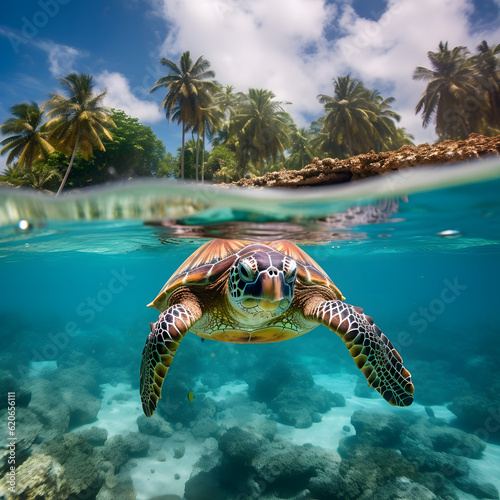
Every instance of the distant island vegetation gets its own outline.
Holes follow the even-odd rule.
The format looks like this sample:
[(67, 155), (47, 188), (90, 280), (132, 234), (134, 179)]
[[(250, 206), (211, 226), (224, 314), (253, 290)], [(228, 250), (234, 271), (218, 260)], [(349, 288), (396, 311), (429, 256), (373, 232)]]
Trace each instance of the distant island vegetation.
[[(181, 126), (182, 140), (176, 156), (169, 152), (151, 129), (119, 109), (107, 109), (103, 104), (106, 93), (96, 94), (91, 75), (72, 73), (60, 79), (64, 94), (49, 94), (49, 100), (40, 105), (36, 102), (17, 104), (10, 108), (12, 115), (0, 128), (2, 136), (0, 154), (7, 155), (7, 169), (0, 177), (0, 182), (15, 186), (26, 186), (60, 193), (64, 187), (78, 188), (116, 180), (142, 177), (191, 179), (214, 182), (229, 182), (275, 171), (301, 169), (316, 157), (347, 158), (361, 153), (391, 151), (412, 143), (413, 137), (403, 128), (397, 126), (400, 117), (392, 108), (394, 97), (384, 98), (377, 89), (368, 89), (360, 80), (348, 75), (333, 77), (333, 96), (321, 94), (316, 97), (324, 106), (324, 114), (305, 128), (299, 128), (285, 109), (289, 102), (279, 101), (271, 90), (250, 88), (247, 93), (237, 92), (229, 85), (224, 87), (218, 83), (208, 61), (201, 56), (194, 63), (189, 52), (183, 52), (178, 63), (164, 58), (159, 62), (169, 70), (167, 75), (158, 79), (150, 93), (165, 94), (160, 106), (165, 110), (166, 118)], [(466, 139), (472, 132), (488, 136), (500, 134), (500, 44), (491, 46), (484, 40), (472, 55), (466, 47), (448, 48), (448, 43), (441, 42), (436, 52), (428, 52), (431, 68), (417, 67), (412, 78), (428, 82), (416, 106), (416, 113), (421, 114), (423, 127), (434, 124), (439, 141)]]

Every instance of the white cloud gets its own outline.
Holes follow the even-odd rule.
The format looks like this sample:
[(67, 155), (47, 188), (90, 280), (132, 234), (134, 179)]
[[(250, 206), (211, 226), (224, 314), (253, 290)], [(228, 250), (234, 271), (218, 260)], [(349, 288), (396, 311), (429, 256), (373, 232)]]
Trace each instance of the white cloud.
[[(322, 34), (323, 26), (333, 20), (337, 9), (325, 6), (323, 0), (256, 0), (249, 2), (242, 0), (212, 0), (203, 2), (176, 0), (166, 0), (156, 5), (160, 13), (169, 23), (171, 30), (163, 45), (163, 55), (174, 59), (185, 50), (190, 50), (193, 58), (203, 55), (212, 62), (212, 67), (216, 72), (217, 80), (224, 84), (234, 85), (237, 90), (245, 91), (250, 87), (263, 87), (273, 90), (281, 100), (291, 101), (299, 112), (318, 114), (322, 111), (316, 99), (319, 87), (314, 82), (318, 64), (323, 59), (325, 49), (329, 44)], [(322, 51), (314, 56), (306, 54), (306, 48)]]
[(73, 72), (76, 72), (75, 65), (76, 59), (87, 55), (86, 53), (70, 46), (60, 44), (50, 41), (38, 41), (34, 44), (47, 53), (49, 64), (49, 69), (52, 76), (58, 77), (62, 77)]
[(125, 76), (120, 73), (104, 71), (94, 78), (96, 85), (101, 91), (107, 88), (107, 94), (104, 101), (106, 106), (123, 110), (128, 114), (139, 119), (142, 122), (155, 123), (165, 119), (164, 113), (159, 111), (159, 106), (157, 102), (145, 100), (141, 100), (132, 93), (129, 82)]
[(16, 54), (19, 52), (19, 48), (26, 44), (36, 47), (46, 52), (49, 64), (49, 70), (52, 76), (59, 77), (64, 76), (75, 71), (75, 62), (78, 58), (88, 56), (88, 53), (70, 46), (43, 39), (33, 38), (36, 35), (37, 31), (30, 37), (25, 36), (24, 32), (20, 32), (12, 29), (5, 29), (0, 26), (0, 35), (8, 38), (11, 43), (13, 49)]
[[(500, 26), (493, 32), (471, 33), (468, 17), (472, 11), (472, 0), (420, 0), (389, 0), (385, 11), (377, 22), (359, 16), (347, 1), (327, 5), (324, 0), (191, 0), (152, 0), (156, 13), (165, 19), (169, 31), (162, 48), (162, 55), (175, 61), (184, 50), (190, 50), (193, 59), (203, 54), (211, 62), (218, 82), (235, 85), (236, 90), (246, 91), (250, 87), (266, 88), (274, 91), (279, 99), (293, 102), (288, 109), (299, 124), (305, 124), (308, 118), (319, 116), (323, 110), (315, 96), (320, 93), (332, 94), (332, 78), (349, 72), (362, 79), (368, 87), (379, 89), (383, 95), (397, 97), (393, 108), (402, 115), (401, 125), (416, 136), (416, 142), (431, 141), (435, 138), (432, 129), (422, 130), (420, 118), (413, 111), (425, 86), (423, 82), (412, 81), (412, 76), (415, 66), (428, 66), (427, 51), (436, 50), (440, 40), (449, 41), (450, 46), (464, 45), (473, 50), (483, 38), (495, 44), (500, 34)], [(325, 30), (337, 33), (333, 41), (325, 36)]]

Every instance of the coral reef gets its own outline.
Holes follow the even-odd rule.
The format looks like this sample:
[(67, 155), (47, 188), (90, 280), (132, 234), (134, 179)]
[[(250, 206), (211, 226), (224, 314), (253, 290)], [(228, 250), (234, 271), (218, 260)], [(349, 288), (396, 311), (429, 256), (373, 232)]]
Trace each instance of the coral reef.
[[(14, 392), (16, 395), (16, 407), (26, 408), (31, 400), (31, 391), (26, 384), (21, 383), (10, 373), (6, 371), (2, 371), (0, 374), (0, 394), (6, 395), (9, 392)], [(0, 399), (0, 411), (8, 407), (8, 401), (6, 397)]]
[[(62, 370), (57, 372), (57, 376), (50, 380), (46, 378), (38, 378), (31, 381), (32, 396), (28, 407), (43, 425), (43, 428), (39, 434), (41, 440), (49, 440), (64, 433), (69, 429), (84, 424), (94, 422), (101, 407), (100, 390), (93, 377), (88, 374), (80, 376), (71, 370)], [(58, 375), (62, 374), (62, 378)]]
[(106, 429), (97, 427), (98, 426), (93, 426), (89, 429), (87, 429), (78, 433), (81, 436), (89, 443), (94, 446), (103, 446), (107, 439), (108, 433)]
[[(66, 474), (62, 466), (52, 457), (48, 455), (37, 453), (24, 462), (16, 471), (16, 485), (15, 494), (6, 493), (4, 498), (21, 498), (27, 500), (35, 500), (41, 498), (49, 498), (53, 500), (65, 500), (72, 492), (71, 487), (66, 477)], [(2, 492), (2, 485), (7, 492), (5, 484), (5, 486), (0, 483), (0, 492)]]
[(314, 485), (314, 477), (321, 483), (321, 477), (338, 477), (338, 469), (340, 458), (337, 453), (308, 445), (298, 446), (275, 440), (271, 441), (263, 436), (234, 426), (219, 438), (219, 452), (213, 452), (216, 465), (207, 470), (202, 470), (190, 478), (185, 484), (185, 499), (190, 500), (200, 500), (206, 498), (228, 499), (247, 496), (267, 500), (279, 498), (306, 498), (310, 494), (308, 486)]
[(44, 498), (58, 500), (65, 500), (70, 494), (77, 494), (88, 489), (98, 489), (102, 483), (102, 477), (100, 473), (100, 460), (98, 455), (90, 444), (82, 437), (75, 434), (66, 434), (39, 446), (35, 453), (25, 460), (16, 470), (16, 489), (15, 494), (5, 498), (20, 498), (26, 500), (33, 500)]
[(172, 436), (173, 430), (169, 423), (167, 422), (156, 413), (151, 417), (149, 418), (142, 414), (137, 418), (137, 423), (139, 431), (144, 434), (158, 437), (163, 438), (168, 438)]
[[(468, 458), (475, 459), (480, 458), (485, 447), (484, 442), (476, 436), (446, 425), (444, 421), (434, 417), (426, 418), (417, 417), (411, 414), (401, 418), (390, 414), (359, 410), (352, 413), (351, 422), (356, 430), (356, 435), (343, 438), (339, 445), (340, 454), (344, 458), (341, 469), (347, 475), (348, 471), (342, 468), (352, 460), (352, 473), (361, 474), (364, 460), (371, 459), (372, 463), (371, 468), (378, 471), (379, 478), (375, 482), (380, 486), (384, 475), (391, 471), (391, 467), (396, 467), (395, 472), (409, 480), (420, 484), (439, 498), (460, 498), (459, 490), (473, 493), (483, 491), (499, 495), (495, 488), (489, 484), (477, 484), (469, 474)], [(379, 487), (374, 484), (374, 492)]]
[[(452, 377), (448, 375), (454, 372), (454, 368), (451, 362), (441, 360), (437, 361), (419, 360), (412, 361), (412, 368), (414, 373), (413, 380), (420, 389), (415, 396), (416, 401), (424, 405), (440, 405), (449, 402), (463, 391), (464, 387), (468, 387), (467, 381), (462, 377), (455, 373)], [(434, 383), (437, 378), (441, 381), (439, 384)]]
[[(16, 412), (16, 458), (20, 464), (29, 454), (29, 450), (32, 445), (37, 439), (43, 429), (43, 425), (32, 411), (25, 407), (22, 411)], [(9, 451), (7, 445), (9, 437), (8, 425), (0, 425), (0, 442), (3, 444), (0, 448), (0, 472), (7, 464), (7, 458)], [(7, 423), (7, 408), (0, 412), (0, 420)]]
[(218, 438), (218, 448), (201, 457), (185, 487), (185, 499), (190, 500), (213, 498), (227, 500), (241, 497), (268, 500), (288, 499), (347, 500), (441, 500), (460, 500), (463, 491), (480, 498), (498, 498), (498, 492), (492, 484), (478, 482), (469, 472), (469, 460), (480, 459), (486, 446), (483, 441), (472, 434), (447, 426), (444, 421), (434, 417), (421, 417), (411, 413), (400, 416), (390, 413), (355, 410), (350, 421), (357, 433), (340, 439), (338, 452), (307, 444), (300, 446), (292, 444), (282, 439), (272, 421), (250, 423), (244, 427), (231, 427)]
[(479, 436), (487, 441), (500, 442), (500, 382), (496, 382), (480, 390), (466, 390), (454, 398), (452, 404), (448, 407), (457, 417), (457, 424), (463, 429), (474, 432)]
[(345, 406), (345, 398), (340, 394), (331, 392), (315, 384), (311, 373), (304, 366), (294, 366), (282, 360), (270, 365), (266, 370), (251, 373), (247, 378), (249, 385), (249, 394), (253, 399), (267, 404), (270, 409), (275, 413), (278, 421), (286, 425), (290, 425), (299, 428), (308, 428), (315, 422), (321, 421), (321, 413), (325, 413), (333, 407)]

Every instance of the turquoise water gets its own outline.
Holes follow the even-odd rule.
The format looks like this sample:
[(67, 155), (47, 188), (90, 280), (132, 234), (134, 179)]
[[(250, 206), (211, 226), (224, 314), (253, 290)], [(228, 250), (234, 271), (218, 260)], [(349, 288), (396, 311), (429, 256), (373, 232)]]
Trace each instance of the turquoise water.
[[(0, 260), (2, 285), (0, 355), (2, 444), (15, 437), (15, 447), (2, 449), (2, 473), (10, 472), (9, 458), (14, 457), (15, 472), (0, 481), (1, 498), (232, 499), (355, 499), (498, 498), (500, 453), (500, 347), (498, 322), (500, 233), (500, 162), (490, 161), (452, 167), (414, 170), (373, 180), (312, 190), (233, 190), (174, 184), (132, 184), (69, 195), (57, 200), (12, 189), (0, 189)], [(156, 321), (159, 313), (146, 307), (179, 265), (206, 240), (219, 237), (265, 241), (285, 238), (295, 242), (321, 265), (351, 304), (362, 307), (390, 339), (404, 359), (415, 386), (415, 403), (409, 408), (393, 408), (367, 386), (339, 338), (323, 326), (296, 340), (264, 345), (230, 345), (187, 334), (168, 373), (157, 412), (151, 420), (143, 418), (139, 395), (139, 365), (150, 322)], [(15, 436), (8, 435), (8, 393), (16, 393)]]

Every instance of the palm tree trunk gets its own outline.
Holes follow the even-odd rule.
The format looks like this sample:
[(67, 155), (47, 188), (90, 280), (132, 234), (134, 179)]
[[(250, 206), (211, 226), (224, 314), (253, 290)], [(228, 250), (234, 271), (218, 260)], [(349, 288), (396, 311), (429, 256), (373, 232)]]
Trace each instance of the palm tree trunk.
[(205, 156), (205, 149), (204, 151), (205, 143), (205, 128), (203, 129), (202, 144), (202, 164), (201, 175), (201, 179), (202, 185), (204, 182), (204, 174)]
[(78, 149), (80, 133), (80, 129), (78, 129), (75, 144), (69, 164), (67, 170), (59, 188), (55, 196), (58, 197), (61, 192), (67, 180), (73, 164), (77, 149)]
[(196, 181), (200, 180), (199, 179), (199, 175), (198, 174), (199, 170), (198, 165), (199, 167), (199, 131), (197, 132), (196, 149), (196, 158), (195, 162), (196, 170)]
[(184, 146), (185, 136), (185, 132), (184, 121), (182, 124), (182, 138), (181, 157), (181, 180), (184, 180)]
[(33, 160), (33, 152), (34, 152), (32, 147), (30, 147), (30, 150), (27, 158), (26, 165), (26, 169), (27, 171), (31, 171), (31, 168)]
[[(459, 115), (459, 120), (464, 133), (463, 139), (466, 140), (470, 133), (469, 130), (469, 128), (463, 116), (461, 115)], [(457, 138), (460, 139), (462, 138)]]
[(352, 136), (352, 132), (349, 128), (346, 132), (348, 147), (349, 153), (349, 157), (353, 156), (353, 147), (352, 142), (353, 144)]

